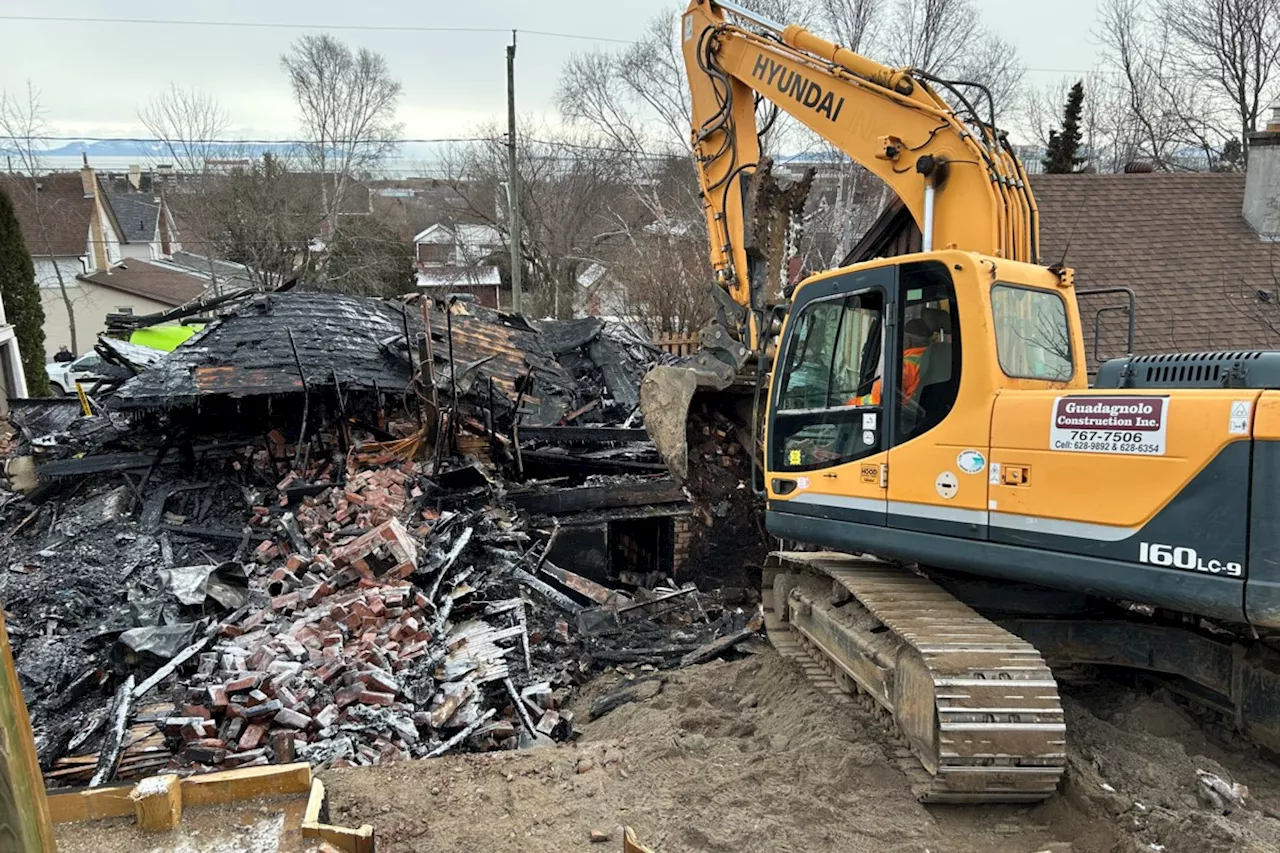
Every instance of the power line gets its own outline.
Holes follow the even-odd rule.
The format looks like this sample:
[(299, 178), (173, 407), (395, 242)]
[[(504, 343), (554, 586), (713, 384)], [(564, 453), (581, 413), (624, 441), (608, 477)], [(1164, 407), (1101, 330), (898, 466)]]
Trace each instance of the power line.
[[(456, 27), (354, 24), (322, 24), (287, 22), (211, 21), (87, 17), (68, 17), (25, 15), (0, 15), (0, 20), (58, 23), (78, 23), (214, 27), (309, 30), (350, 30), (354, 31), (509, 34), (512, 28), (484, 27)], [(521, 34), (545, 37), (626, 44), (633, 44), (633, 40), (610, 37), (548, 31), (519, 29)]]
[[(175, 141), (174, 147), (180, 147), (200, 145), (224, 145), (228, 146), (243, 145), (313, 145), (318, 144), (318, 140), (282, 139), (249, 139), (228, 138), (224, 139), (196, 139)], [(106, 137), (63, 135), (18, 136), (17, 141), (33, 140), (42, 141), (123, 143), (166, 144), (164, 140), (154, 137)], [(440, 138), (406, 138), (397, 140), (397, 144), (410, 143), (462, 143), (495, 141), (500, 137), (444, 137)], [(338, 145), (347, 144), (350, 140), (325, 140), (325, 144)]]

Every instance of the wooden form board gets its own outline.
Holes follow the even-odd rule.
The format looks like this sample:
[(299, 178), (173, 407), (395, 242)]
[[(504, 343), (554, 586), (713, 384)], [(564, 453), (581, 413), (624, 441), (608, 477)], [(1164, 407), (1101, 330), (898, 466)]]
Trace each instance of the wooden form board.
[[(312, 779), (310, 766), (304, 762), (288, 765), (253, 767), (187, 777), (179, 782), (181, 806), (185, 808), (223, 805), (257, 799), (301, 795), (310, 792)], [(133, 786), (117, 786), (66, 792), (55, 792), (48, 795), (49, 808), (54, 823), (82, 822), (135, 814), (135, 802), (131, 797)]]

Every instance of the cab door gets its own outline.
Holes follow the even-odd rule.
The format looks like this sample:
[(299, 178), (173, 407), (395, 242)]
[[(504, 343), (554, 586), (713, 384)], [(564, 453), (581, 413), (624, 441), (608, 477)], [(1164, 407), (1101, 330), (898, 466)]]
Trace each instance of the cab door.
[(934, 259), (903, 264), (899, 272), (899, 300), (896, 311), (890, 368), (895, 395), (886, 399), (891, 448), (888, 454), (888, 527), (955, 537), (986, 539), (988, 528), (988, 461), (990, 441), (991, 400), (979, 395), (961, 404), (962, 348), (961, 325), (954, 284), (948, 266)]
[(897, 279), (896, 268), (890, 267), (833, 276), (804, 284), (797, 292), (772, 389), (773, 401), (767, 439), (770, 508), (817, 518), (883, 526), (886, 518), (887, 497), (885, 477), (889, 442), (878, 386), (885, 357), (884, 346)]

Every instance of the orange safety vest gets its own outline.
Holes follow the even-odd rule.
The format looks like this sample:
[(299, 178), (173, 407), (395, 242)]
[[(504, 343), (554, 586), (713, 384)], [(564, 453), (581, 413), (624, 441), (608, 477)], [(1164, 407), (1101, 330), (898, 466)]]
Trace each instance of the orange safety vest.
[[(903, 354), (903, 383), (902, 400), (908, 400), (913, 396), (920, 379), (920, 362), (926, 347), (917, 347), (905, 350)], [(873, 385), (872, 390), (869, 394), (850, 398), (845, 405), (850, 406), (858, 406), (877, 405), (881, 404), (882, 380), (877, 379)]]

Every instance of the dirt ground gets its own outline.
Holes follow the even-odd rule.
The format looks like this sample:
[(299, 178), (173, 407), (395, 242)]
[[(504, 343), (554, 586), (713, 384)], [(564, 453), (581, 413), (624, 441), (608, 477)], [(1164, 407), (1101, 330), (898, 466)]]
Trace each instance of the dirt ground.
[[(838, 851), (886, 853), (1160, 853), (1257, 853), (1280, 850), (1280, 822), (1266, 813), (1280, 808), (1280, 770), (1245, 749), (1216, 745), (1183, 712), (1155, 698), (1106, 682), (1066, 697), (1071, 764), (1060, 794), (1035, 807), (922, 806), (915, 801), (893, 757), (899, 747), (870, 716), (814, 690), (789, 663), (770, 650), (735, 662), (716, 662), (668, 674), (659, 695), (584, 724), (579, 744), (521, 752), (467, 756), (325, 773), (337, 822), (376, 825), (383, 853), (430, 853), (467, 850), (556, 851), (620, 848), (620, 826), (629, 824), (658, 853), (689, 851)], [(1205, 769), (1250, 787), (1250, 808), (1224, 817), (1197, 801), (1195, 770)], [(592, 701), (621, 676), (611, 675), (590, 686), (574, 704), (581, 721)], [(591, 831), (611, 833), (609, 844), (592, 847)]]

